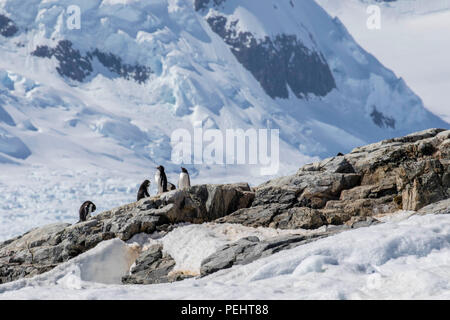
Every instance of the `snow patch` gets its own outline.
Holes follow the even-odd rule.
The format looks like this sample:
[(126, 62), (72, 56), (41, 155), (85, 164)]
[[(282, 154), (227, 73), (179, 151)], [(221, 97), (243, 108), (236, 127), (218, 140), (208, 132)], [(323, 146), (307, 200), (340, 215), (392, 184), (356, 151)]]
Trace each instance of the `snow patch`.
[[(415, 215), (400, 221), (390, 220), (383, 224), (347, 231), (263, 258), (246, 265), (237, 265), (202, 278), (194, 278), (168, 284), (146, 285), (118, 285), (119, 273), (126, 273), (131, 262), (136, 256), (131, 245), (116, 239), (103, 242), (91, 250), (57, 267), (53, 270), (30, 279), (24, 279), (0, 285), (0, 299), (212, 299), (299, 299), (450, 299), (450, 215)], [(277, 230), (244, 228), (240, 226), (204, 224), (183, 226), (174, 230), (172, 236), (154, 240), (164, 241), (168, 249), (181, 248), (181, 242), (195, 248), (194, 242), (187, 238), (198, 239), (197, 251), (187, 248), (199, 260), (209, 248), (248, 235), (271, 236), (275, 232), (293, 232)], [(145, 239), (137, 237), (134, 242), (145, 243)], [(109, 268), (106, 276), (101, 275), (103, 268)], [(185, 265), (195, 263), (184, 258)], [(213, 245), (206, 245), (206, 238), (212, 241)], [(183, 231), (190, 235), (183, 238)], [(194, 231), (204, 235), (196, 236)], [(96, 264), (103, 267), (97, 269)]]

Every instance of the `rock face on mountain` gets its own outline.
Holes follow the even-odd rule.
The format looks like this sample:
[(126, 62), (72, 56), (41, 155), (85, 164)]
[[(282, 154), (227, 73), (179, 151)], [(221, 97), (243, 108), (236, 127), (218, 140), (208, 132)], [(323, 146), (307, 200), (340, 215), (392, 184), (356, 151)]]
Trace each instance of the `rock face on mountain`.
[(250, 205), (254, 195), (247, 184), (242, 184), (216, 185), (202, 185), (194, 186), (186, 190), (176, 190), (154, 197), (148, 198), (101, 213), (86, 221), (72, 225), (63, 223), (51, 225), (35, 229), (23, 235), (0, 244), (0, 283), (11, 281), (22, 277), (35, 275), (50, 270), (60, 263), (68, 260), (92, 248), (100, 242), (117, 237), (125, 241), (139, 233), (151, 233), (168, 225), (179, 222), (186, 222), (199, 223), (211, 221), (236, 210)]
[[(350, 153), (303, 166), (295, 175), (274, 179), (251, 189), (247, 183), (220, 185), (197, 185), (186, 189), (170, 191), (158, 196), (148, 198), (101, 213), (84, 222), (74, 224), (58, 223), (34, 229), (23, 235), (0, 244), (0, 283), (42, 273), (92, 248), (102, 241), (115, 238), (127, 241), (136, 234), (170, 230), (179, 222), (201, 223), (212, 221), (219, 223), (235, 223), (255, 227), (261, 226), (284, 229), (309, 229), (324, 228), (308, 236), (302, 235), (282, 236), (262, 241), (255, 237), (245, 238), (219, 249), (201, 263), (201, 276), (238, 264), (246, 264), (265, 256), (327, 236), (333, 233), (377, 223), (376, 215), (391, 213), (400, 209), (418, 211), (422, 213), (448, 213), (450, 192), (450, 130), (432, 129), (402, 137), (383, 141), (355, 149)], [(187, 275), (174, 273), (175, 260), (165, 253), (159, 244), (142, 252), (128, 274), (122, 277), (123, 283), (143, 284), (169, 282), (183, 279)]]
[(450, 130), (431, 129), (403, 137), (383, 141), (354, 149), (351, 153), (326, 159), (320, 162), (307, 165), (302, 168), (294, 175), (271, 180), (255, 188), (255, 198), (250, 208), (244, 208), (215, 221), (221, 223), (237, 223), (255, 227), (261, 226), (288, 229), (303, 228), (310, 229), (329, 224), (339, 225), (345, 223), (352, 224), (373, 215), (392, 212), (399, 209), (408, 210), (418, 210), (427, 205), (450, 197)]
[(7, 17), (1, 14), (0, 15), (0, 35), (4, 36), (5, 37), (10, 37), (17, 33), (18, 29), (13, 21)]
[[(319, 96), (324, 96), (336, 87), (335, 80), (328, 64), (322, 54), (305, 46), (295, 34), (279, 34), (271, 37), (267, 36), (259, 40), (253, 33), (246, 30), (242, 31), (242, 26), (238, 28), (239, 19), (228, 20), (226, 13), (222, 13), (221, 5), (224, 1), (211, 1), (201, 0), (195, 2), (195, 9), (206, 15), (205, 19), (213, 31), (223, 39), (239, 62), (251, 73), (270, 97), (275, 98), (289, 98), (289, 88), (296, 97), (302, 98), (312, 93)], [(214, 12), (208, 12), (207, 9), (210, 4), (215, 8)], [(312, 38), (312, 34), (308, 36)]]
[[(111, 53), (106, 53), (96, 49), (83, 55), (79, 50), (72, 48), (73, 44), (67, 40), (61, 40), (54, 49), (47, 46), (38, 46), (31, 54), (37, 57), (46, 58), (50, 58), (54, 57), (60, 63), (56, 69), (60, 75), (81, 82), (94, 72), (93, 59), (95, 58), (110, 72), (127, 80), (132, 79), (139, 83), (144, 83), (153, 71), (148, 67), (137, 64), (133, 65), (123, 63), (121, 58)], [(0, 21), (1, 24), (1, 16)]]

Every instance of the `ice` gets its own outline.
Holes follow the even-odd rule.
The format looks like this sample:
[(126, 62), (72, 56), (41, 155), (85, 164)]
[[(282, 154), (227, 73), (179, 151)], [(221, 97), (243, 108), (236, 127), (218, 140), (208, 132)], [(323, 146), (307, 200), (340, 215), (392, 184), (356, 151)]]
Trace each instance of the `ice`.
[(15, 124), (14, 120), (11, 117), (0, 105), (0, 122), (6, 123), (6, 124), (10, 126), (14, 126)]
[(12, 134), (6, 130), (0, 127), (0, 152), (18, 159), (26, 159), (31, 153), (28, 147), (17, 137)]

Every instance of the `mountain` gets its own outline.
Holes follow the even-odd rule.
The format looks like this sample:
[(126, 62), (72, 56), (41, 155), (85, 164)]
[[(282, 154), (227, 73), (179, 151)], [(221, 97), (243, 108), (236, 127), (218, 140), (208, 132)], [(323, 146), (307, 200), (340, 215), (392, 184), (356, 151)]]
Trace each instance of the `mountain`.
[[(332, 16), (340, 19), (358, 43), (366, 50), (372, 53), (382, 63), (404, 79), (408, 85), (422, 100), (427, 109), (439, 116), (446, 121), (450, 121), (450, 109), (448, 105), (450, 94), (447, 89), (450, 85), (450, 67), (447, 62), (450, 48), (450, 39), (442, 34), (442, 30), (448, 30), (450, 26), (450, 1), (404, 0), (398, 0), (394, 2), (382, 3), (372, 0), (350, 0), (346, 1), (319, 0), (315, 1), (320, 5)], [(369, 29), (365, 23), (375, 12), (368, 9), (370, 4), (379, 6), (380, 29)]]
[[(405, 82), (359, 46), (337, 18), (332, 18), (313, 0), (304, 1), (165, 0), (26, 1), (0, 0), (0, 155), (0, 189), (2, 234), (18, 233), (33, 224), (62, 219), (76, 219), (76, 209), (86, 198), (93, 199), (99, 210), (133, 199), (140, 183), (148, 176), (153, 177), (156, 165), (164, 163), (170, 181), (176, 182), (180, 165), (171, 162), (172, 148), (170, 137), (175, 130), (185, 129), (193, 133), (193, 126), (199, 123), (206, 129), (280, 129), (280, 170), (272, 175), (292, 173), (302, 164), (375, 141), (433, 127), (448, 128), (448, 124), (424, 108), (421, 99), (412, 92)], [(259, 170), (263, 165), (228, 165), (199, 164), (187, 166), (194, 183), (248, 180), (254, 184), (268, 179)]]

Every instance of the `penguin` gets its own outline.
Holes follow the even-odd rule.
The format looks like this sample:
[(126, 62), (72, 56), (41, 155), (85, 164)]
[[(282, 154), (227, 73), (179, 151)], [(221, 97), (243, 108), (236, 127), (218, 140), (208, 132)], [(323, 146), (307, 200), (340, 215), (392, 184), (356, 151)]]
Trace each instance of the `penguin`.
[(166, 175), (164, 171), (164, 167), (160, 165), (160, 166), (157, 167), (157, 171), (155, 175), (155, 182), (158, 187), (158, 194), (160, 194), (168, 191), (167, 186), (167, 179)]
[(186, 168), (181, 167), (182, 172), (181, 172), (179, 177), (178, 188), (181, 189), (190, 187), (190, 179), (189, 174)]
[(137, 195), (137, 201), (138, 201), (143, 198), (149, 197), (150, 196), (148, 191), (149, 185), (150, 187), (150, 182), (149, 180), (145, 180), (140, 186)]
[(173, 184), (169, 182), (168, 183), (168, 191), (175, 190), (176, 190), (176, 186)]
[(95, 211), (96, 209), (96, 207), (94, 203), (90, 201), (85, 201), (81, 206), (79, 210), (79, 222), (85, 221), (90, 217), (91, 213)]

